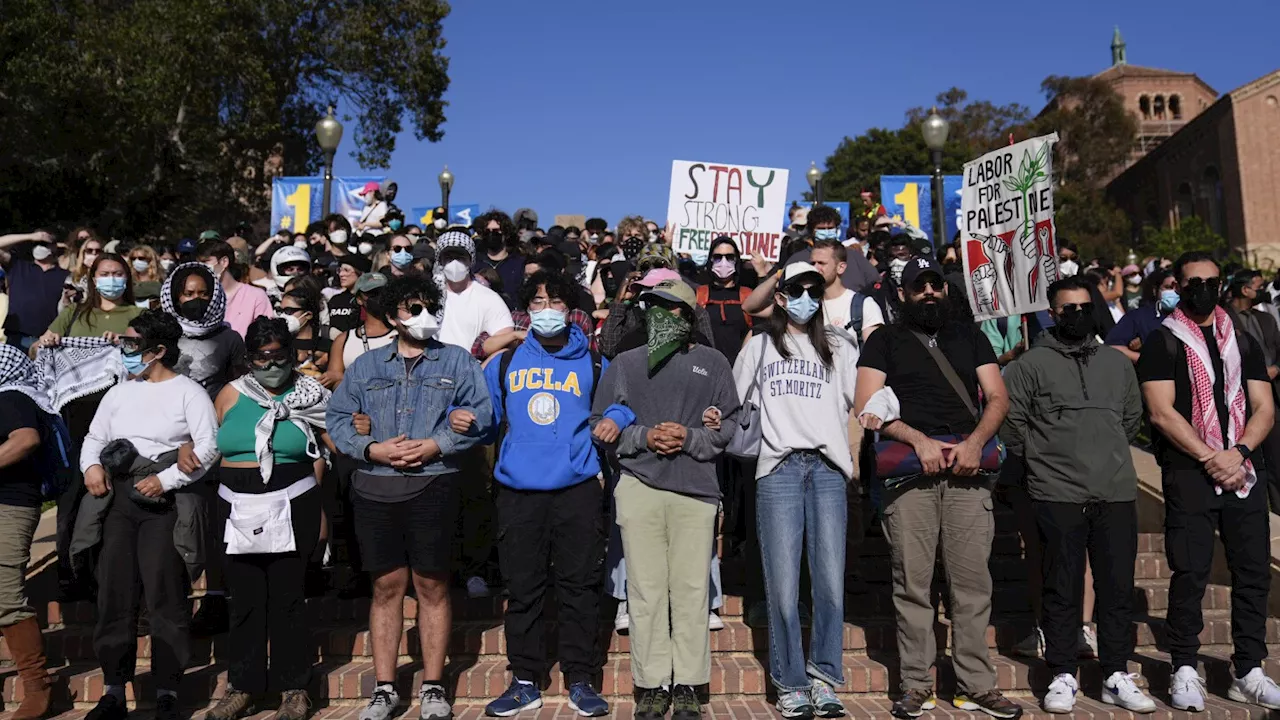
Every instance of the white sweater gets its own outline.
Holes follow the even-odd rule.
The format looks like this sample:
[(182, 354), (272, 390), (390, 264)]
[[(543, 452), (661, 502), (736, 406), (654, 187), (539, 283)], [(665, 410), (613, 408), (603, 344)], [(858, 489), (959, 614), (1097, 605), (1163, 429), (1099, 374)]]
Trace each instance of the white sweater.
[(216, 440), (218, 426), (214, 407), (205, 389), (198, 383), (183, 375), (179, 375), (169, 380), (155, 383), (142, 380), (128, 380), (117, 385), (107, 392), (97, 410), (82, 447), (80, 465), (82, 472), (100, 463), (100, 454), (107, 444), (116, 439), (126, 439), (132, 442), (140, 455), (152, 460), (191, 441), (202, 467), (190, 475), (183, 474), (176, 464), (158, 474), (158, 478), (166, 492), (185, 486), (199, 479), (219, 456)]
[[(787, 343), (792, 357), (783, 360), (767, 334), (754, 336), (738, 354), (734, 369), (735, 381), (739, 396), (744, 403), (749, 400), (761, 408), (762, 428), (762, 446), (756, 473), (757, 480), (769, 474), (794, 450), (817, 450), (849, 479), (853, 473), (853, 462), (848, 439), (848, 419), (853, 406), (859, 354), (853, 345), (832, 333), (827, 334), (833, 353), (832, 368), (823, 366), (807, 335), (787, 334)], [(747, 393), (758, 371), (760, 376), (756, 391), (748, 398)], [(767, 345), (761, 367), (762, 343)]]

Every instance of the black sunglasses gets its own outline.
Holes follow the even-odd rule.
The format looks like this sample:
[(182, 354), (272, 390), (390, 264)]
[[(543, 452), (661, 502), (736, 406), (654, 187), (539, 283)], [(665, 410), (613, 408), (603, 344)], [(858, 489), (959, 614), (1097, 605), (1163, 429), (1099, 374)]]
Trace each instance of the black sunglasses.
[(1083, 314), (1092, 314), (1095, 306), (1093, 302), (1087, 302), (1083, 303), (1072, 303), (1064, 304), (1061, 309), (1061, 312), (1065, 314), (1069, 312), (1077, 312)]
[(1219, 277), (1205, 278), (1194, 277), (1187, 280), (1185, 287), (1189, 290), (1197, 288), (1203, 285), (1209, 287), (1216, 293), (1221, 287), (1221, 280)]
[(285, 307), (282, 306), (278, 308), (278, 312), (285, 314), (294, 315), (301, 314), (309, 311), (303, 308)]
[(817, 300), (821, 299), (824, 292), (823, 288), (817, 285), (807, 287), (797, 284), (786, 287), (785, 292), (790, 299), (800, 299), (806, 292), (811, 299)]
[(713, 254), (711, 257), (713, 261), (722, 260), (728, 260), (733, 262), (737, 262), (737, 256), (731, 253), (729, 254)]
[(249, 358), (252, 363), (259, 366), (286, 363), (290, 361), (290, 353), (286, 350), (281, 349), (279, 350), (261, 350), (255, 351), (249, 354)]
[(931, 288), (934, 292), (941, 293), (945, 285), (945, 281), (939, 278), (925, 276), (916, 279), (911, 286), (914, 293), (922, 293)]
[(426, 305), (419, 303), (414, 303), (407, 306), (406, 309), (409, 314), (415, 318), (427, 310)]

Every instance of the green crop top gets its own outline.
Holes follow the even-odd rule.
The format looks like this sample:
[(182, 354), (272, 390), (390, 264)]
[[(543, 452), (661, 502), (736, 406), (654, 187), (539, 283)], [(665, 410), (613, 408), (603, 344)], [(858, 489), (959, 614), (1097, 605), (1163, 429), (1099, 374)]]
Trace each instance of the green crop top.
[[(217, 437), (217, 447), (227, 462), (256, 462), (255, 441), (255, 427), (267, 410), (241, 393), (235, 404), (225, 415)], [(292, 421), (276, 422), (273, 434), (273, 449), (274, 459), (277, 464), (301, 462), (312, 462), (306, 451), (306, 436)], [(291, 388), (281, 398), (291, 393)]]

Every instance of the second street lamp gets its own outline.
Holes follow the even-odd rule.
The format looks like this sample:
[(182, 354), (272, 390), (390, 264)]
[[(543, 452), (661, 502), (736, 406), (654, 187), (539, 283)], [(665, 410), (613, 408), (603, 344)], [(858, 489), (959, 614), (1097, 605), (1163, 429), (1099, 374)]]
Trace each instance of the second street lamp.
[(933, 168), (931, 187), (933, 196), (934, 234), (934, 248), (936, 249), (946, 244), (945, 231), (945, 212), (944, 181), (941, 167), (944, 147), (949, 133), (949, 123), (938, 114), (936, 106), (922, 124), (922, 132), (926, 145), (930, 151), (930, 157)]
[(446, 164), (438, 177), (438, 180), (442, 195), (441, 205), (445, 211), (446, 221), (449, 217), (449, 199), (454, 180), (454, 176), (449, 170)]
[(812, 191), (813, 191), (815, 200), (815, 206), (819, 206), (823, 204), (823, 189), (822, 184), (823, 174), (822, 170), (817, 167), (815, 162), (811, 162), (811, 166), (806, 173), (806, 177)]
[(322, 208), (324, 218), (331, 213), (331, 189), (333, 174), (333, 163), (335, 154), (343, 134), (343, 126), (334, 116), (334, 108), (330, 106), (325, 117), (319, 120), (315, 127), (315, 133), (318, 143), (324, 154), (325, 161)]

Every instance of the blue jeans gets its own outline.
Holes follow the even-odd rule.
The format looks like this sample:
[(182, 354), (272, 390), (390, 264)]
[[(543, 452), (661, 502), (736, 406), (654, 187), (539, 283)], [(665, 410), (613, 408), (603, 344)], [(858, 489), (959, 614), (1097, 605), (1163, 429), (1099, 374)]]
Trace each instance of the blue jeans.
[[(763, 564), (768, 615), (770, 679), (781, 692), (810, 688), (810, 675), (838, 687), (842, 685), (843, 611), (847, 521), (847, 479), (816, 451), (793, 451), (768, 475), (757, 481), (757, 526)], [(813, 620), (809, 663), (805, 663), (798, 610), (801, 556), (806, 547), (812, 584)]]

